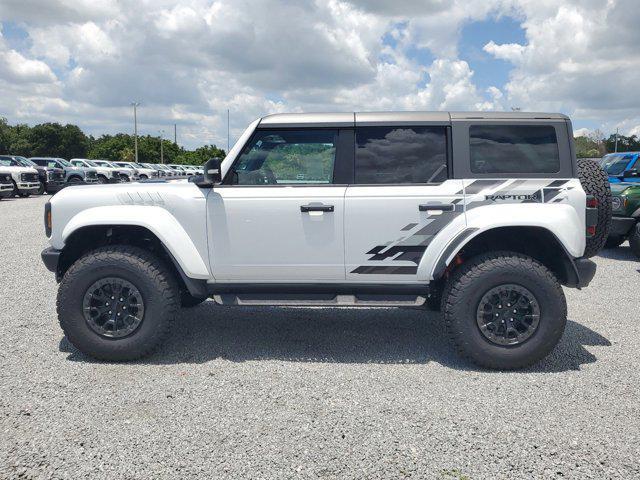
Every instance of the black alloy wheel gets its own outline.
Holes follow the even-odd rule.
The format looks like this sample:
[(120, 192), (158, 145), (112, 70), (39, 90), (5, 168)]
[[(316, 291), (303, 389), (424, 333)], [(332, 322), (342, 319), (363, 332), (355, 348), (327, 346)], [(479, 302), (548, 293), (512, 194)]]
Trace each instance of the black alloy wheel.
[(486, 292), (480, 301), (477, 308), (476, 322), (483, 336), (492, 343), (504, 346), (518, 345), (528, 340), (535, 332), (538, 326), (540, 318), (540, 307), (536, 298), (527, 288), (514, 284), (505, 284), (493, 288)]

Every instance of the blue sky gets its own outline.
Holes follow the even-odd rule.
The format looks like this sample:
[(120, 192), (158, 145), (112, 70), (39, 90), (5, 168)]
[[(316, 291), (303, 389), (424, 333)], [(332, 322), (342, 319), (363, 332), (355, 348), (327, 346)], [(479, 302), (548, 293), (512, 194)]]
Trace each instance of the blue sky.
[(636, 88), (640, 81), (638, 9), (632, 0), (572, 0), (537, 2), (526, 0), (492, 0), (469, 2), (462, 0), (400, 0), (391, 3), (374, 0), (302, 0), (298, 2), (233, 0), (196, 0), (145, 2), (141, 0), (4, 0), (0, 4), (0, 90), (0, 114), (12, 123), (73, 122), (92, 135), (131, 130), (131, 100), (140, 101), (140, 131), (152, 135), (177, 123), (180, 142), (190, 147), (208, 143), (226, 144), (226, 109), (231, 111), (231, 136), (236, 139), (250, 120), (269, 113), (288, 111), (418, 110), (510, 110), (513, 106), (532, 111), (559, 111), (571, 115), (575, 129), (600, 129), (604, 132), (640, 133), (640, 103)]

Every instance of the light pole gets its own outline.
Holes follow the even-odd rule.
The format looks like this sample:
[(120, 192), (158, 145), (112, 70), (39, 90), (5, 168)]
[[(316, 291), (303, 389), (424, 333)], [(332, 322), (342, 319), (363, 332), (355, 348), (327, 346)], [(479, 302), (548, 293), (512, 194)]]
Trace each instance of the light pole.
[(137, 128), (137, 107), (141, 104), (138, 102), (131, 102), (132, 107), (133, 105), (134, 121), (134, 142), (135, 160), (136, 164), (138, 161), (138, 149)]
[(160, 136), (160, 150), (161, 160), (161, 164), (164, 164), (163, 153), (163, 140), (164, 130), (159, 130)]

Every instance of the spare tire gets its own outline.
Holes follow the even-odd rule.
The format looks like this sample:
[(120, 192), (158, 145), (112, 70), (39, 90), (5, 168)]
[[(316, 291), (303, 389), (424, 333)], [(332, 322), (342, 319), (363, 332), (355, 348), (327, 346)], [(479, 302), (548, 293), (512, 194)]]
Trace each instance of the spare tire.
[(578, 177), (586, 194), (594, 197), (597, 202), (598, 215), (595, 235), (586, 239), (586, 245), (584, 253), (584, 257), (591, 257), (595, 255), (604, 247), (608, 237), (610, 229), (612, 216), (611, 193), (609, 181), (607, 175), (597, 162), (587, 159), (577, 159), (578, 171)]

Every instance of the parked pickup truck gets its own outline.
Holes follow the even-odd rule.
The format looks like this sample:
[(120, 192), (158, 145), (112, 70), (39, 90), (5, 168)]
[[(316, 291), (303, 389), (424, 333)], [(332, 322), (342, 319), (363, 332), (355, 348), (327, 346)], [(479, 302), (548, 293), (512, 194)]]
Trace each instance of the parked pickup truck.
[(17, 158), (11, 155), (0, 155), (0, 167), (3, 172), (10, 173), (13, 187), (13, 196), (27, 197), (34, 194), (37, 194), (41, 186), (39, 179), (38, 171), (34, 168), (28, 166), (24, 166)]
[(595, 263), (588, 259), (604, 245), (610, 224), (611, 198), (607, 177), (596, 162), (576, 162), (570, 120), (561, 114), (409, 112), (405, 113), (275, 114), (253, 121), (223, 161), (212, 159), (205, 164), (204, 173), (179, 182), (162, 181), (65, 189), (45, 205), (45, 228), (50, 245), (41, 256), (60, 284), (56, 303), (60, 324), (69, 341), (85, 354), (111, 361), (131, 360), (151, 353), (166, 337), (179, 307), (192, 307), (211, 297), (215, 303), (237, 307), (259, 305), (350, 307), (440, 307), (448, 334), (460, 353), (486, 368), (511, 369), (527, 366), (546, 356), (562, 337), (568, 311), (562, 287), (585, 288), (595, 275)]

